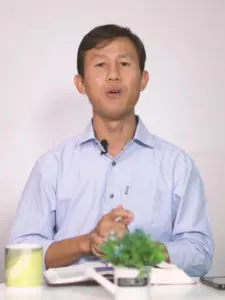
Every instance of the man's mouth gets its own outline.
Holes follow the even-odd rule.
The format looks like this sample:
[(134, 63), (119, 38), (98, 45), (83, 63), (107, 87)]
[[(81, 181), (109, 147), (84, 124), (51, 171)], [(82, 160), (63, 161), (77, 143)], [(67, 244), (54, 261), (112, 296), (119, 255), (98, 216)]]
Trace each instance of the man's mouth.
[(113, 89), (109, 89), (106, 91), (106, 95), (111, 98), (116, 98), (120, 96), (121, 96), (122, 92), (122, 89), (116, 88), (111, 88)]

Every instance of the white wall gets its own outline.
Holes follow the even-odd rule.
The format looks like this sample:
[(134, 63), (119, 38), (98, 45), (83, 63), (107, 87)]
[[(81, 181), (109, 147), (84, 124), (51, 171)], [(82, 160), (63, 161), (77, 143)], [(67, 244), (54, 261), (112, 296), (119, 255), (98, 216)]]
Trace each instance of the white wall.
[(25, 0), (0, 0), (0, 135), (1, 139), (0, 156), (1, 161), (0, 176), (1, 207), (0, 216), (0, 281), (2, 281), (3, 247), (7, 241), (9, 230), (19, 199), (20, 194), (36, 158), (51, 147), (82, 130), (91, 116), (91, 111), (87, 100), (79, 95), (73, 87), (73, 77), (76, 71), (76, 54), (79, 43), (84, 34), (94, 26), (106, 23), (116, 23), (129, 26), (142, 38), (146, 46), (148, 59), (147, 68), (151, 73), (151, 81), (149, 87), (143, 94), (137, 109), (151, 131), (183, 148), (194, 157), (202, 173), (206, 186), (216, 246), (216, 253), (212, 274), (225, 274), (225, 229), (225, 129), (225, 17), (225, 0), (178, 0), (162, 1), (140, 0), (136, 1), (74, 0), (41, 0), (37, 1)]

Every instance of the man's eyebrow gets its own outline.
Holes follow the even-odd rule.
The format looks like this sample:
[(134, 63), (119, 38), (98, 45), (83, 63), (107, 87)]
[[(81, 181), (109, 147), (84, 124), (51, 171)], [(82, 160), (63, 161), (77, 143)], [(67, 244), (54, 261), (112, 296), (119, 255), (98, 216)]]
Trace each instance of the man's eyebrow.
[(90, 60), (92, 60), (96, 59), (101, 58), (101, 59), (106, 58), (106, 55), (100, 54), (96, 54), (92, 56)]
[[(117, 54), (119, 55), (116, 57), (123, 58), (129, 58), (134, 60), (135, 58), (136, 60), (135, 55), (131, 54), (133, 53), (126, 52), (124, 53)], [(107, 58), (107, 55), (103, 54), (95, 54), (91, 57), (90, 61), (97, 59), (103, 59)]]
[(120, 58), (128, 58), (135, 59), (134, 55), (133, 55), (130, 53), (122, 53), (118, 55)]

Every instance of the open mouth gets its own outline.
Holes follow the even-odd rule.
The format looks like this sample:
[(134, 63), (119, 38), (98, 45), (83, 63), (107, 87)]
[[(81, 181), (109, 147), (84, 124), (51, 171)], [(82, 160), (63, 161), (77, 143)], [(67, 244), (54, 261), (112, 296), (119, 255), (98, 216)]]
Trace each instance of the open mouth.
[(106, 94), (108, 97), (115, 98), (121, 96), (122, 92), (122, 91), (123, 90), (119, 89), (114, 88), (116, 89), (111, 89), (107, 90)]

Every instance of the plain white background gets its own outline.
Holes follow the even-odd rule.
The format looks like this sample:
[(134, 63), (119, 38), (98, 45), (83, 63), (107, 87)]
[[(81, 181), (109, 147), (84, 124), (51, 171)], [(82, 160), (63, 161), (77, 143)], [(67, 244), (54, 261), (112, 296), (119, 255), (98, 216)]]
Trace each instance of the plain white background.
[(107, 23), (115, 23), (129, 27), (141, 37), (145, 44), (148, 58), (146, 67), (152, 75), (147, 90), (142, 94), (137, 110), (150, 131), (185, 149), (195, 160), (200, 170), (205, 183), (209, 204), (209, 209), (215, 240), (215, 258), (213, 268), (210, 273), (214, 275), (225, 274), (225, 108), (225, 0), (174, 0), (166, 1), (137, 0), (133, 1), (116, 0), (112, 1), (98, 0), (72, 0), (6, 1), (0, 0), (0, 136), (1, 140), (0, 155), (0, 195), (1, 199), (0, 222), (0, 281), (3, 281), (4, 249), (22, 190), (37, 157), (62, 141), (83, 130), (91, 116), (91, 109), (87, 99), (79, 95), (73, 85), (73, 77), (76, 73), (76, 60), (77, 48), (84, 34), (95, 26)]

